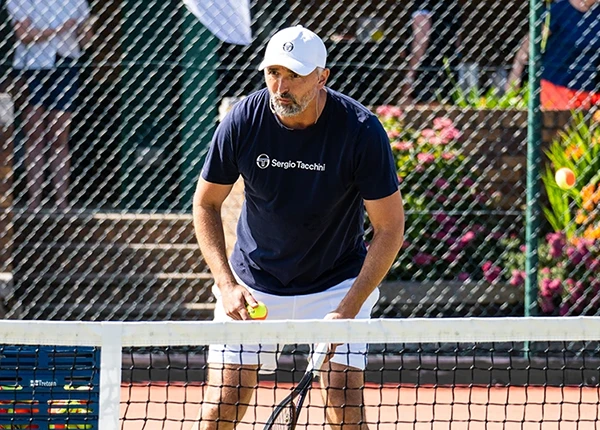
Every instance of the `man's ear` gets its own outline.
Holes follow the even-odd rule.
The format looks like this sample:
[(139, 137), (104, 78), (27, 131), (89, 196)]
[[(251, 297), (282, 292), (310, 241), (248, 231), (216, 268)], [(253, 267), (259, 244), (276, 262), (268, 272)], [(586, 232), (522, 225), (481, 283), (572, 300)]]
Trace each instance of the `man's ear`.
[(322, 70), (318, 78), (318, 83), (320, 87), (324, 87), (326, 83), (330, 73), (330, 69), (325, 68), (325, 69)]

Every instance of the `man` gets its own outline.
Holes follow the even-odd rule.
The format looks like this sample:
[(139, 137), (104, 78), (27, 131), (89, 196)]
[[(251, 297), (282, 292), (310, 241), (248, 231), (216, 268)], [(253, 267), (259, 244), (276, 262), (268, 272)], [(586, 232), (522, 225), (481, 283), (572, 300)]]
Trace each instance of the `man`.
[[(266, 304), (270, 319), (328, 319), (367, 318), (378, 297), (377, 287), (391, 266), (402, 244), (404, 225), (403, 206), (387, 135), (376, 117), (359, 103), (327, 87), (326, 48), (317, 34), (297, 25), (277, 32), (269, 42), (260, 68), (264, 73), (267, 88), (250, 95), (234, 107), (217, 129), (198, 183), (194, 199), (194, 221), (198, 243), (215, 279), (217, 303), (214, 320), (249, 320), (246, 304), (255, 306), (258, 300)], [(259, 362), (263, 369), (274, 367), (274, 354), (257, 354), (258, 348), (223, 345), (209, 350), (209, 384), (202, 406), (200, 428), (230, 429), (243, 415), (256, 385)], [(328, 421), (334, 426), (344, 422), (344, 428), (358, 427), (363, 420), (362, 393), (365, 345), (340, 345), (324, 370), (331, 369), (321, 381), (330, 387), (326, 396)], [(238, 225), (237, 241), (228, 263), (220, 208), (240, 174), (243, 178), (246, 198)], [(368, 213), (374, 232), (368, 251), (363, 240), (364, 207)]]
[(459, 62), (461, 19), (461, 6), (457, 0), (425, 0), (415, 4), (411, 16), (411, 23), (412, 37), (408, 67), (403, 94), (406, 98), (406, 102), (426, 103), (451, 102), (451, 95), (455, 85), (452, 81), (456, 82), (454, 75)]
[(49, 167), (48, 177), (55, 188), (49, 194), (54, 197), (57, 209), (65, 210), (71, 207), (68, 198), (70, 182), (70, 157), (68, 144), (71, 120), (75, 107), (79, 73), (77, 61), (82, 55), (83, 49), (93, 38), (89, 6), (86, 0), (57, 0), (52, 2), (28, 0), (8, 0), (6, 6), (15, 31), (15, 52), (13, 62), (15, 78), (22, 78), (26, 85), (27, 104), (21, 114), (25, 141), (25, 155), (24, 164), (26, 172), (28, 199), (27, 208), (31, 211), (39, 210), (43, 202), (44, 171)]
[[(542, 66), (540, 102), (544, 110), (560, 110), (589, 109), (600, 104), (600, 74), (598, 73), (600, 61), (600, 0), (561, 0), (552, 4), (546, 14), (542, 45)], [(530, 36), (526, 34), (515, 57), (505, 90), (507, 91), (519, 88), (524, 68), (529, 59)]]

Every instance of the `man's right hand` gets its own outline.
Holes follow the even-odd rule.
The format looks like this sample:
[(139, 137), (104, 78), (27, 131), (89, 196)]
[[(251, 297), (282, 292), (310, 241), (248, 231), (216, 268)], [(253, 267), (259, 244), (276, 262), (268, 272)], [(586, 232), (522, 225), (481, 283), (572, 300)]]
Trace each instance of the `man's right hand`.
[(219, 287), (221, 293), (223, 306), (226, 314), (234, 320), (250, 320), (251, 318), (247, 311), (246, 306), (248, 305), (255, 306), (257, 302), (248, 290), (244, 286), (237, 284), (233, 284), (230, 286), (223, 286)]

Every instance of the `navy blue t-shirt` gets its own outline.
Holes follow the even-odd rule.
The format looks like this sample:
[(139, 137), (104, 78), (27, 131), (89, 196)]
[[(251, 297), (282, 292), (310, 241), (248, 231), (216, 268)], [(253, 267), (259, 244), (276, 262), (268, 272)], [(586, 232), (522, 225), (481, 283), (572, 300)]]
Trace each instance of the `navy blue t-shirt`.
[(269, 92), (264, 88), (236, 104), (217, 129), (201, 175), (208, 183), (233, 184), (241, 173), (245, 186), (245, 198), (237, 228), (237, 241), (230, 259), (233, 270), (249, 286), (257, 290), (278, 295), (300, 295), (323, 291), (347, 279), (357, 276), (367, 253), (363, 237), (364, 208), (362, 199), (371, 200), (387, 197), (398, 190), (398, 180), (387, 134), (378, 120), (369, 110), (351, 98), (329, 89), (325, 106), (316, 124), (302, 130), (291, 130), (283, 125), (269, 107)]
[(592, 91), (598, 91), (597, 71), (600, 66), (600, 5), (594, 5), (586, 12), (581, 12), (574, 8), (568, 0), (562, 0), (553, 4), (550, 9), (550, 22), (549, 27), (550, 33), (543, 58), (542, 78), (554, 84), (577, 90)]

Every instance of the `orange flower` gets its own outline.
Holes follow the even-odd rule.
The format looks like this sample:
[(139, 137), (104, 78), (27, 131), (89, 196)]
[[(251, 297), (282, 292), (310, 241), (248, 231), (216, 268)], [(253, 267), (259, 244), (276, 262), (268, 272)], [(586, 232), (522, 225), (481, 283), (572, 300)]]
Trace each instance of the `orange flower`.
[(592, 183), (583, 187), (580, 193), (582, 200), (582, 207), (587, 211), (592, 211), (595, 205), (593, 199), (595, 195), (595, 187)]
[(582, 148), (580, 146), (576, 145), (571, 145), (565, 149), (565, 155), (570, 158), (574, 160), (577, 160), (583, 156), (584, 152)]
[(596, 240), (600, 239), (600, 226), (597, 227), (591, 226), (585, 230), (584, 234), (584, 238), (592, 240)]
[(580, 194), (583, 200), (587, 200), (590, 199), (594, 191), (594, 187), (595, 188), (593, 184), (589, 184), (582, 187)]
[(596, 204), (600, 202), (600, 185), (596, 190), (591, 197), (591, 200), (594, 202), (592, 203), (596, 203)]
[(570, 244), (574, 246), (578, 246), (581, 241), (581, 238), (576, 236), (572, 236), (569, 240)]
[(583, 224), (588, 222), (589, 220), (589, 219), (585, 214), (584, 212), (580, 210), (580, 211), (577, 212), (576, 218), (575, 220), (576, 224)]

